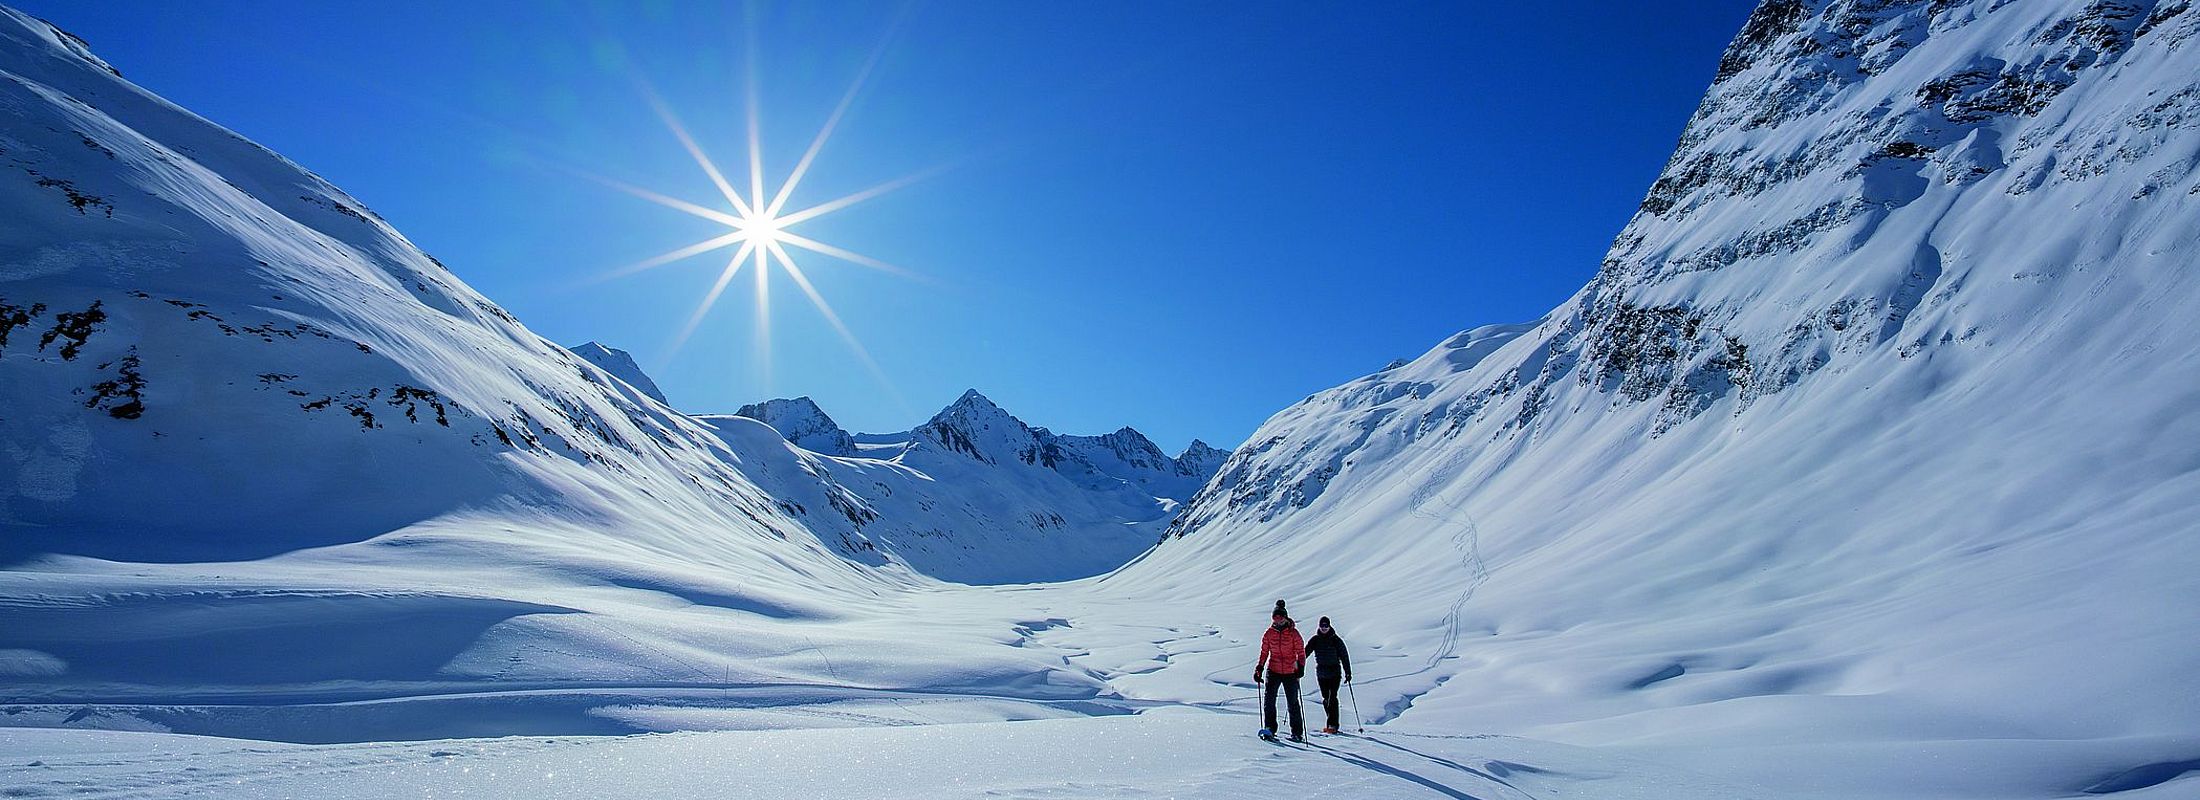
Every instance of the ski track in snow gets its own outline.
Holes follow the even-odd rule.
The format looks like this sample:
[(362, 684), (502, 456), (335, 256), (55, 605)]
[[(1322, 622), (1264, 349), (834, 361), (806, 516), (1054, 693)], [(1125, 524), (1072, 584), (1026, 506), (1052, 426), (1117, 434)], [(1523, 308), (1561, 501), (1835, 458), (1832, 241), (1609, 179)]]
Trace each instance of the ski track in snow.
[(1489, 571), (1481, 550), (1481, 532), (1473, 517), (1465, 511), (1463, 500), (1443, 503), (1441, 512), (1432, 511), (1426, 506), (1444, 492), (1441, 482), (1456, 475), (1464, 465), (1465, 458), (1455, 458), (1415, 491), (1409, 506), (1414, 517), (1432, 521), (1448, 532), (1447, 538), (1459, 553), (1469, 578), (1445, 616), (1445, 635), (1423, 668), (1413, 674), (1432, 670), (1442, 661), (1456, 656), (1465, 609), (1475, 593), (1489, 579)]
[[(1444, 493), (1448, 480), (1457, 476), (1466, 459), (1455, 457), (1432, 473), (1413, 493), (1408, 504), (1410, 516), (1433, 523), (1458, 553), (1466, 583), (1448, 609), (1443, 621), (1443, 634), (1420, 667), (1411, 671), (1355, 681), (1354, 684), (1371, 684), (1422, 675), (1435, 671), (1441, 663), (1457, 656), (1465, 612), (1475, 593), (1489, 579), (1489, 571), (1481, 550), (1481, 532), (1473, 518), (1464, 509), (1464, 501), (1443, 502), (1434, 511), (1428, 507)], [(1428, 688), (1407, 693), (1383, 703), (1380, 712), (1368, 721), (1378, 724), (1396, 718), (1410, 708), (1416, 700), (1442, 687), (1452, 676), (1439, 676)]]

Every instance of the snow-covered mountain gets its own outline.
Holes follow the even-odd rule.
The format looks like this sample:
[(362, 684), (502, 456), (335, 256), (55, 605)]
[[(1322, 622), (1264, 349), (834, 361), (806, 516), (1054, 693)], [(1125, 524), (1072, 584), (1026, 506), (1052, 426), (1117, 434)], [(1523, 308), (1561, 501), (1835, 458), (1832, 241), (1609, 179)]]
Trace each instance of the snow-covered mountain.
[(1056, 434), (1045, 428), (1032, 428), (1003, 410), (973, 389), (909, 434), (866, 436), (874, 441), (908, 440), (916, 448), (941, 448), (990, 465), (1012, 462), (1045, 467), (1097, 493), (1130, 491), (1133, 497), (1167, 499), (1169, 507), (1182, 502), (1205, 484), (1228, 453), (1196, 440), (1178, 457), (1170, 457), (1140, 432), (1129, 427), (1097, 436)]
[[(0, 234), (0, 415), (0, 558), (60, 553), (124, 560), (196, 561), (256, 557), (373, 538), (424, 521), (509, 506), (555, 516), (618, 519), (603, 529), (689, 559), (756, 559), (766, 550), (861, 584), (876, 580), (862, 565), (880, 566), (853, 504), (826, 531), (807, 528), (814, 505), (757, 489), (753, 460), (786, 456), (729, 451), (712, 424), (675, 414), (628, 354), (593, 343), (569, 351), (540, 339), (411, 244), (358, 201), (278, 156), (125, 83), (70, 36), (13, 13), (4, 24), (7, 126), (0, 153), (16, 177), (0, 187), (11, 223)], [(952, 505), (999, 521), (968, 533), (923, 511), (901, 521), (907, 552), (955, 550), (956, 576), (1018, 577), (1017, 569), (986, 567), (989, 534), (1012, 529), (1035, 554), (1009, 553), (1002, 564), (1052, 563), (1031, 578), (1092, 574), (1122, 563), (1147, 545), (1200, 476), (1172, 475), (1065, 500), (1061, 488), (1034, 484), (1012, 501), (977, 490)], [(859, 456), (848, 437), (805, 400), (755, 409), (803, 443), (829, 456)], [(959, 429), (945, 417), (925, 430), (944, 437)], [(894, 482), (858, 482), (855, 497)]]
[[(1062, 435), (1028, 425), (972, 389), (914, 430), (891, 434), (849, 434), (807, 396), (746, 405), (733, 416), (701, 416), (754, 465), (749, 470), (796, 516), (821, 535), (885, 562), (900, 562), (927, 576), (973, 583), (1027, 582), (1087, 577), (1119, 567), (1152, 545), (1180, 508), (1228, 454), (1196, 441), (1181, 458), (1170, 458), (1142, 434), (1128, 427), (1100, 436)], [(785, 440), (783, 444), (754, 431), (758, 421)]]
[(659, 388), (639, 366), (628, 352), (592, 341), (569, 349), (577, 356), (657, 401), (669, 405), (669, 401)]
[(1210, 478), (1217, 472), (1230, 455), (1231, 451), (1214, 447), (1200, 439), (1195, 439), (1180, 453), (1174, 459), (1178, 472), (1187, 475), (1204, 475)]
[[(2200, 658), (2200, 462), (2200, 142), (2200, 12), (2173, 0), (1766, 0), (1734, 41), (1673, 156), (1589, 285), (1538, 322), (1468, 330), (1416, 359), (1314, 396), (1272, 417), (1191, 503), (1164, 546), (1103, 584), (1127, 597), (1165, 594), (1256, 609), (1278, 595), (1349, 621), (1361, 641), (1409, 651), (1420, 667), (1358, 687), (1420, 717), (1585, 743), (1660, 749), (1744, 772), (1824, 780), (1836, 797), (1890, 790), (2009, 797), (2140, 788), (2190, 770)], [(1398, 585), (1442, 587), (1423, 598), (1398, 595)]]
[(774, 399), (741, 407), (734, 415), (760, 421), (771, 427), (790, 443), (818, 454), (848, 456), (857, 455), (858, 447), (855, 439), (807, 396), (790, 399)]
[[(207, 717), (173, 701), (243, 696), (297, 703), (534, 686), (672, 686), (697, 682), (857, 682), (883, 686), (1030, 683), (1029, 697), (1094, 695), (1098, 681), (1058, 672), (1059, 658), (995, 646), (992, 632), (900, 620), (943, 650), (836, 660), (820, 648), (867, 637), (820, 627), (893, 613), (880, 593), (938, 583), (807, 524), (801, 511), (757, 485), (791, 455), (762, 425), (779, 453), (736, 452), (712, 426), (673, 411), (647, 394), (638, 372), (618, 377), (529, 331), (351, 197), (292, 162), (130, 84), (73, 36), (9, 8), (0, 8), (0, 450), (0, 703), (76, 700), (149, 703), (163, 710), (44, 713), (54, 707), (9, 705), (11, 723), (202, 729)], [(414, 720), (501, 719), (478, 730), (526, 730), (542, 711), (522, 703), (519, 711), (429, 712)], [(390, 736), (390, 717), (353, 720)]]
[(645, 401), (634, 390), (523, 327), (349, 196), (289, 161), (125, 82), (69, 35), (13, 12), (0, 16), (1, 204), (9, 221), (0, 234), (0, 506), (0, 557), (52, 552), (129, 559), (192, 560), (251, 557), (364, 539), (444, 515), (517, 502), (591, 513), (660, 513), (627, 501), (639, 487), (667, 502), (719, 508), (711, 516), (733, 520), (709, 542), (640, 522), (625, 535), (703, 557), (818, 547), (724, 461), (708, 429)]
[(874, 692), (985, 693), (967, 719), (1072, 715), (1049, 704), (1085, 702), (1106, 692), (1104, 680), (1014, 632), (1029, 610), (975, 622), (969, 611), (911, 618), (911, 600), (949, 587), (920, 567), (967, 580), (1022, 580), (1090, 574), (1124, 562), (1156, 540), (1174, 502), (1142, 484), (1099, 493), (1035, 464), (1004, 470), (915, 438), (898, 458), (814, 455), (749, 418), (695, 419), (664, 406), (629, 359), (584, 346), (612, 370), (536, 336), (351, 197), (289, 161), (128, 83), (68, 33), (0, 8), (0, 374), (0, 717), (9, 725), (177, 730), (311, 740), (557, 731), (617, 732), (682, 726), (643, 709), (687, 702), (696, 687), (748, 686), (766, 704), (822, 702)]

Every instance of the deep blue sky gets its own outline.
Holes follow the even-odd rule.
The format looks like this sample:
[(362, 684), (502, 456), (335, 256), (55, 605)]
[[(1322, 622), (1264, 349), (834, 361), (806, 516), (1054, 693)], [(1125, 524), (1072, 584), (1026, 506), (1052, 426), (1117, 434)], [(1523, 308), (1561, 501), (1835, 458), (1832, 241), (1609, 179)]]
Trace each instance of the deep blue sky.
[[(351, 192), (539, 333), (569, 345), (593, 339), (633, 351), (681, 409), (719, 413), (763, 397), (810, 394), (851, 430), (904, 430), (974, 386), (1030, 423), (1077, 434), (1135, 425), (1172, 451), (1196, 437), (1231, 447), (1277, 409), (1478, 324), (1536, 319), (1585, 282), (1665, 159), (1753, 0), (1645, 2), (1240, 4), (802, 3), (291, 3), (11, 0), (83, 37), (131, 79), (294, 159)], [(706, 204), (717, 194), (636, 92), (637, 74), (656, 86), (736, 183), (746, 181), (742, 43), (754, 19), (768, 184), (778, 184), (874, 49), (889, 41), (872, 79), (790, 204), (815, 203), (944, 163), (953, 169), (795, 230), (926, 274), (916, 282), (813, 255), (797, 258), (885, 370), (891, 392), (869, 373), (782, 275), (774, 274), (770, 383), (755, 359), (753, 285), (743, 276), (677, 357), (667, 346), (728, 255), (695, 258), (616, 282), (580, 286), (583, 279), (725, 230), (573, 176), (576, 167)]]

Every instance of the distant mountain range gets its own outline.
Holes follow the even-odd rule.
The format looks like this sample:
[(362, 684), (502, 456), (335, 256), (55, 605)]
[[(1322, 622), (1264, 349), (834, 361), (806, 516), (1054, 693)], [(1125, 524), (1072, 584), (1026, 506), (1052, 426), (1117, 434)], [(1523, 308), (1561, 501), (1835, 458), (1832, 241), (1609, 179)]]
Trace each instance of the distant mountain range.
[[(1132, 427), (1096, 436), (1064, 435), (1028, 425), (972, 389), (915, 429), (897, 433), (852, 435), (807, 396), (746, 405), (730, 415), (697, 414), (733, 448), (745, 471), (805, 525), (849, 553), (881, 566), (896, 564), (938, 579), (986, 583), (1055, 580), (1098, 574), (1123, 564), (1156, 542), (1182, 506), (1221, 466), (1230, 453), (1197, 440), (1173, 458)], [(572, 351), (641, 392), (657, 396), (653, 382), (626, 352), (591, 342)], [(758, 423), (773, 435), (759, 436)]]

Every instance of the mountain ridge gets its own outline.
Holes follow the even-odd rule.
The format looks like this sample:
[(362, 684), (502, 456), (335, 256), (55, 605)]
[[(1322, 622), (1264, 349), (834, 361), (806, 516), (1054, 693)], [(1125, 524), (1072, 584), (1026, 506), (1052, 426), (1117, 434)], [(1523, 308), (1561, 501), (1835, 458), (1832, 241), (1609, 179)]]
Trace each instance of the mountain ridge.
[[(1192, 603), (1244, 606), (1311, 595), (1377, 641), (1426, 643), (1425, 661), (1389, 685), (1412, 695), (1413, 714), (1583, 744), (1626, 742), (1717, 764), (1720, 751), (1768, 760), (1766, 774), (1795, 774), (1797, 752), (1848, 775), (1871, 776), (1887, 741), (1924, 742), (1947, 786), (1993, 783), (1962, 773), (2007, 737), (2056, 740), (2049, 770), (1984, 794), (2051, 796), (2119, 772), (2104, 736), (2166, 737), (2200, 723), (2200, 709), (2172, 698), (2199, 657), (2189, 614), (2170, 621), (2170, 604), (2200, 599), (2200, 581), (2174, 565), (2200, 562), (2189, 520), (2200, 516), (2200, 474), (2160, 444), (2162, 430), (2200, 430), (2200, 322), (2178, 310), (2199, 301), (2200, 162), (2200, 16), (2183, 2), (1767, 0), (1735, 39), (1672, 156), (1591, 281), (1540, 321), (1470, 330), (1407, 362), (1313, 395), (1269, 418), (1179, 517), (1163, 546), (1101, 583), (1126, 597), (1166, 592)], [(1423, 601), (1380, 592), (1401, 583), (1446, 588)], [(1257, 586), (1229, 579), (1258, 563)], [(1887, 790), (1859, 776), (1853, 793)]]
[[(1112, 570), (1143, 552), (1230, 454), (1195, 440), (1182, 458), (1171, 458), (1131, 426), (1096, 436), (1063, 435), (1029, 425), (972, 388), (914, 429), (892, 434), (849, 434), (807, 396), (749, 404), (733, 415), (702, 415), (742, 457), (771, 461), (791, 459), (769, 486), (798, 518), (840, 540), (842, 550), (885, 563), (900, 561), (923, 573), (958, 581), (996, 583), (1084, 577)], [(743, 424), (752, 421), (775, 434), (786, 454)], [(966, 554), (974, 545), (991, 551), (982, 558)]]
[(584, 360), (603, 370), (660, 403), (670, 405), (669, 401), (657, 385), (640, 367), (629, 352), (591, 341), (568, 349)]
[(1047, 428), (1031, 426), (973, 387), (909, 432), (854, 434), (841, 427), (809, 397), (781, 398), (746, 405), (732, 415), (764, 421), (796, 445), (821, 454), (849, 456), (860, 454), (859, 438), (870, 446), (923, 438), (927, 444), (989, 464), (998, 464), (1007, 459), (1054, 469), (1071, 460), (1089, 462), (1096, 456), (1110, 457), (1122, 467), (1205, 480), (1231, 453), (1195, 438), (1178, 456), (1169, 456), (1135, 427), (1125, 425), (1112, 432), (1093, 435), (1058, 434)]

